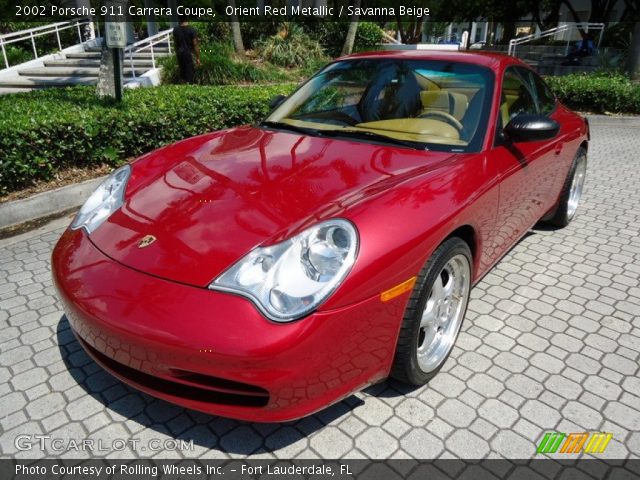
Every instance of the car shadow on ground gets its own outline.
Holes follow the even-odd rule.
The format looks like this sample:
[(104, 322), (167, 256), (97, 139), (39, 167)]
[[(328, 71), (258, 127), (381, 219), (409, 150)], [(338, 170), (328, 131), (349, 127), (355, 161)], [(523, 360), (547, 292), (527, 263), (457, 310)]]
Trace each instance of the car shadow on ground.
[[(150, 396), (127, 385), (103, 370), (83, 349), (72, 332), (67, 318), (63, 314), (57, 326), (57, 340), (62, 359), (68, 371), (82, 389), (109, 410), (144, 427), (178, 440), (193, 441), (194, 445), (227, 453), (245, 455), (272, 452), (285, 448), (301, 440), (356, 409), (365, 403), (354, 395), (311, 416), (295, 421), (276, 424), (265, 424), (246, 422), (223, 418), (183, 408)], [(384, 382), (368, 388), (363, 393), (373, 396), (385, 396), (402, 395), (404, 391), (400, 384), (391, 389)]]

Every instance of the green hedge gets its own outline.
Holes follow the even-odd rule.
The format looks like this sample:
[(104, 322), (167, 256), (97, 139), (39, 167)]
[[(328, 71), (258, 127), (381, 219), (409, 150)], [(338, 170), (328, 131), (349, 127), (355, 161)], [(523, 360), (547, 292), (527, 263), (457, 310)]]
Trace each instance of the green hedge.
[(166, 144), (191, 136), (223, 128), (255, 122), (267, 113), (269, 100), (277, 94), (288, 93), (295, 87), (291, 83), (276, 86), (238, 87), (165, 86), (127, 90), (122, 104), (118, 106), (96, 99), (94, 87), (82, 87), (48, 90), (0, 96), (0, 111), (4, 112), (0, 119), (0, 195), (29, 186), (39, 180), (48, 180), (61, 169), (107, 163), (114, 166), (128, 158), (134, 157)]
[[(230, 44), (221, 42), (201, 47), (200, 55), (202, 66), (196, 68), (194, 82), (201, 85), (233, 85), (263, 82), (286, 82), (289, 73), (267, 63), (260, 64), (235, 58), (233, 54), (233, 48)], [(171, 83), (176, 84), (181, 83), (176, 59), (174, 55), (162, 58), (162, 77), (163, 83)]]
[[(104, 163), (114, 165), (163, 145), (197, 134), (256, 121), (268, 113), (268, 102), (275, 95), (293, 91), (292, 83), (273, 86), (238, 87), (234, 86), (204, 86), (170, 85), (153, 88), (126, 90), (124, 103), (117, 105), (96, 99), (93, 87), (56, 89), (0, 96), (0, 183), (0, 195), (29, 186), (39, 180), (49, 180), (60, 170), (71, 167), (80, 167)], [(619, 75), (573, 76), (547, 78), (552, 89), (563, 103), (572, 108), (583, 111), (640, 114), (640, 86)]]
[(546, 81), (562, 103), (573, 109), (586, 112), (603, 113), (615, 113), (640, 114), (640, 84), (634, 84), (625, 76), (617, 74), (598, 74), (594, 75), (580, 74), (575, 74), (561, 77), (547, 77)]

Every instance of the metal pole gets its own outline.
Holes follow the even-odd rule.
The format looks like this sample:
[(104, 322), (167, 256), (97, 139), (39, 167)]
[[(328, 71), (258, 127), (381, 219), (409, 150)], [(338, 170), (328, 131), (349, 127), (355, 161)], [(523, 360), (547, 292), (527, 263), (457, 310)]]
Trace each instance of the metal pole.
[(117, 48), (112, 49), (114, 65), (115, 94), (115, 98), (117, 102), (122, 102), (122, 77), (121, 54), (121, 49)]
[(2, 50), (3, 55), (6, 67), (7, 68), (9, 68), (8, 58), (7, 57), (4, 42), (2, 38), (0, 36), (0, 46)]
[(77, 22), (76, 25), (78, 34), (79, 42), (80, 43), (82, 43), (82, 38), (80, 26), (80, 22)]
[(30, 32), (30, 35), (33, 49), (35, 57), (35, 58), (39, 58), (38, 57), (37, 51), (33, 34), (33, 32)]
[(151, 54), (152, 64), (152, 68), (154, 69), (156, 68), (155, 63), (154, 49), (154, 45), (152, 42), (150, 45)]
[(130, 62), (132, 70), (132, 75), (134, 79), (136, 76), (134, 61), (133, 54), (133, 50), (132, 48), (129, 52), (130, 58)]
[(56, 24), (55, 29), (57, 40), (57, 41), (59, 48), (60, 52), (62, 50), (61, 41), (59, 33), (58, 27)]
[(168, 47), (168, 52), (171, 56), (172, 51), (171, 50), (172, 40), (171, 42), (171, 37), (168, 33), (166, 36)]

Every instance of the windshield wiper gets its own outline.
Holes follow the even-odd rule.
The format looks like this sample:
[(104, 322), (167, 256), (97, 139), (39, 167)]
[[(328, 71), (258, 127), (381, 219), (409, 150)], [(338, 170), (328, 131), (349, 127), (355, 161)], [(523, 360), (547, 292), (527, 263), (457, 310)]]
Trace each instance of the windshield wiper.
[(415, 142), (411, 141), (394, 138), (389, 136), (364, 130), (336, 129), (334, 130), (324, 130), (318, 131), (319, 135), (330, 137), (339, 137), (358, 138), (367, 140), (368, 139), (385, 143), (404, 146), (416, 150), (427, 151), (428, 149), (425, 145), (419, 142)]
[(327, 137), (338, 137), (357, 138), (376, 141), (389, 144), (398, 145), (417, 150), (425, 151), (429, 149), (423, 143), (398, 139), (385, 135), (363, 130), (337, 129), (330, 130), (309, 128), (297, 126), (282, 122), (272, 121), (261, 121), (258, 126), (263, 127), (287, 130), (308, 135)]
[(283, 130), (287, 130), (308, 135), (316, 135), (319, 133), (318, 130), (311, 128), (301, 127), (282, 122), (272, 121), (263, 121), (258, 124), (258, 126), (263, 127), (279, 129)]

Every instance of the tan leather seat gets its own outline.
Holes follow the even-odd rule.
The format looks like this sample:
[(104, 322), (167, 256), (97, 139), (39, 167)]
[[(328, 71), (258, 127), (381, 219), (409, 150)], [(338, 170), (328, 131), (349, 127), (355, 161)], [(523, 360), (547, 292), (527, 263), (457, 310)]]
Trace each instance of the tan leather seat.
[(447, 90), (424, 90), (420, 92), (420, 98), (423, 108), (422, 114), (432, 111), (439, 111), (451, 114), (458, 120), (462, 119), (468, 108), (468, 99), (466, 95), (459, 93), (451, 92)]
[(511, 119), (511, 108), (518, 98), (517, 94), (503, 94), (502, 103), (500, 109), (502, 124), (503, 127), (507, 125)]

